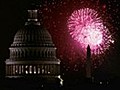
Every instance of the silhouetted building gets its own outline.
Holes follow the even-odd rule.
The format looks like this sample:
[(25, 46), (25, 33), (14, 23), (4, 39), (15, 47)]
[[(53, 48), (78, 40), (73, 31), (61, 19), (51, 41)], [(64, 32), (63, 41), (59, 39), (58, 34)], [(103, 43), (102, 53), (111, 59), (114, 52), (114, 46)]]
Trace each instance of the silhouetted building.
[(10, 49), (9, 47), (10, 53), (10, 58), (6, 60), (6, 78), (25, 78), (34, 77), (43, 79), (45, 83), (45, 81), (49, 82), (53, 81), (53, 82), (57, 80), (58, 78), (60, 81), (60, 60), (56, 58), (56, 48), (54, 44), (53, 43), (51, 36), (48, 31), (41, 26), (40, 23), (37, 18), (38, 10), (36, 9), (31, 9), (29, 10), (28, 11), (28, 18), (23, 29), (17, 30), (19, 31), (15, 34), (13, 44), (12, 42)]
[(91, 65), (92, 67), (91, 62), (91, 50), (89, 45), (87, 46), (87, 50), (86, 63), (86, 78), (91, 78)]

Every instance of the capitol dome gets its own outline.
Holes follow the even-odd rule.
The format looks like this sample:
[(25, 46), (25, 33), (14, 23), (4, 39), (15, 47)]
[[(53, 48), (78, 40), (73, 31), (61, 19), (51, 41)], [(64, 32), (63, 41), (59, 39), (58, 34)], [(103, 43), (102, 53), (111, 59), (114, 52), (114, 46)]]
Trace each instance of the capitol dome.
[[(10, 59), (14, 61), (14, 60), (18, 61), (16, 60), (33, 60), (31, 59), (37, 60), (41, 60), (45, 59), (44, 60), (49, 58), (49, 60), (53, 60), (56, 59), (56, 48), (55, 48), (53, 43), (52, 38), (49, 32), (41, 26), (37, 19), (37, 17), (30, 16), (29, 15), (28, 20), (25, 24), (24, 28), (19, 30), (18, 31), (15, 35), (13, 43), (12, 42), (10, 49), (9, 47), (10, 51)], [(31, 15), (37, 14), (36, 10), (28, 10), (28, 13), (34, 13)]]
[(17, 30), (19, 31), (15, 34), (13, 42), (10, 47), (9, 49), (10, 51), (10, 58), (5, 61), (6, 65), (6, 77), (9, 78), (24, 78), (32, 76), (46, 79), (47, 80), (51, 80), (60, 79), (60, 61), (56, 56), (56, 48), (52, 40), (52, 38), (49, 32), (40, 25), (40, 23), (37, 18), (38, 10), (34, 9), (32, 10), (28, 10), (28, 18), (23, 29)]
[(19, 46), (54, 46), (53, 41), (52, 43), (52, 38), (48, 31), (42, 27), (38, 26), (40, 25), (36, 25), (30, 24), (32, 25), (25, 25), (25, 27), (24, 28), (19, 30), (15, 35), (13, 43), (11, 46), (13, 47), (16, 46), (14, 47)]

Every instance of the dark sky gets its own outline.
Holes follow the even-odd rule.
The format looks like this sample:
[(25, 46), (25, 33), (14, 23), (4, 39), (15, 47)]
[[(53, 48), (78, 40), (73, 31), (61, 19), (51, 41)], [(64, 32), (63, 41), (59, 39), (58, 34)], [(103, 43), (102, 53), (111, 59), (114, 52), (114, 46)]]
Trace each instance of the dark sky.
[[(115, 42), (114, 48), (113, 50), (115, 51), (107, 51), (113, 54), (110, 55), (113, 57), (109, 57), (110, 60), (105, 61), (107, 62), (102, 62), (105, 64), (102, 66), (101, 67), (107, 71), (111, 72), (116, 75), (120, 76), (120, 5), (119, 0), (85, 0), (87, 1), (83, 0), (1, 0), (0, 3), (0, 30), (1, 28), (0, 33), (0, 56), (1, 62), (5, 61), (6, 58), (9, 58), (9, 49), (10, 45), (13, 41), (14, 36), (15, 34), (18, 30), (19, 29), (24, 26), (25, 19), (26, 15), (26, 11), (29, 6), (31, 3), (35, 3), (41, 6), (40, 11), (42, 11), (41, 15), (43, 22), (44, 26), (48, 27), (48, 29), (51, 34), (53, 38), (54, 44), (55, 42), (57, 49), (58, 47), (58, 56), (62, 61), (74, 59), (73, 54), (72, 56), (73, 52), (74, 51), (76, 55), (78, 53), (74, 47), (74, 44), (70, 44), (75, 42), (71, 40), (70, 39), (70, 38), (66, 31), (62, 31), (65, 24), (66, 19), (70, 14), (72, 11), (72, 9), (79, 9), (82, 1), (84, 1), (83, 3), (90, 2), (90, 6), (88, 3), (87, 5), (91, 7), (92, 7), (92, 3), (93, 5), (95, 1), (97, 2), (98, 1), (99, 8), (97, 8), (102, 10), (100, 12), (104, 10), (104, 4), (106, 7), (105, 14), (106, 14), (108, 18), (112, 25), (112, 32), (114, 32)], [(46, 1), (50, 4), (47, 7), (46, 4), (45, 5)], [(70, 51), (71, 47), (72, 47), (75, 49), (72, 51)], [(53, 19), (49, 19), (51, 18), (46, 16), (48, 15)], [(83, 6), (86, 6), (86, 4), (83, 4)], [(49, 21), (49, 23), (45, 23), (48, 21)], [(51, 9), (52, 11), (51, 13), (50, 11)], [(47, 12), (44, 11), (47, 10)], [(50, 12), (50, 16), (49, 13), (49, 11)], [(75, 5), (72, 4), (74, 3)], [(110, 14), (110, 19), (109, 17)], [(53, 32), (52, 30), (53, 28)]]

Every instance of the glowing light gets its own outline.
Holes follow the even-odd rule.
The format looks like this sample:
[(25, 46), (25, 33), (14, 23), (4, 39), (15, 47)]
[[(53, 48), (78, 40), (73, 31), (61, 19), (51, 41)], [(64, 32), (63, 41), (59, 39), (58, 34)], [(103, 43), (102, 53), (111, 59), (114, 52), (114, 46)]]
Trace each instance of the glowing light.
[(74, 11), (69, 18), (68, 21), (67, 25), (68, 27), (69, 32), (73, 39), (80, 43), (81, 47), (86, 51), (87, 45), (89, 44), (91, 48), (92, 53), (97, 54), (95, 55), (99, 54), (104, 53), (105, 50), (109, 48), (110, 44), (110, 43), (114, 43), (114, 40), (112, 40), (112, 37), (107, 27), (103, 24), (103, 20), (102, 19), (99, 15), (98, 12), (92, 9), (86, 8), (82, 8), (84, 9), (76, 10)]

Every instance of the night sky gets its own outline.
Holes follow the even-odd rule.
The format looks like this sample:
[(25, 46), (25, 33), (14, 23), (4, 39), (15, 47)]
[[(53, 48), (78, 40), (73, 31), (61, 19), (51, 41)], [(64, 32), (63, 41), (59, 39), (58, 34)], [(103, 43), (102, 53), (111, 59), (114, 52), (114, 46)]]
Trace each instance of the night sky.
[[(74, 10), (78, 10), (78, 9), (87, 7), (90, 8), (97, 10), (98, 12), (101, 16), (107, 26), (112, 34), (114, 38), (115, 42), (111, 47), (104, 55), (96, 57), (94, 57), (95, 61), (93, 67), (94, 68), (99, 68), (103, 70), (105, 72), (109, 72), (114, 75), (116, 76), (120, 76), (120, 49), (120, 4), (119, 0), (23, 0), (25, 1), (19, 0), (2, 0), (4, 1), (0, 1), (0, 12), (1, 10), (0, 17), (0, 44), (0, 57), (2, 66), (6, 58), (9, 58), (9, 49), (10, 45), (13, 41), (14, 36), (17, 31), (24, 26), (25, 20), (26, 22), (27, 13), (27, 9), (31, 3), (34, 3), (38, 5), (39, 9), (39, 20), (45, 28), (49, 31), (52, 36), (53, 41), (55, 44), (57, 48), (57, 57), (60, 58), (62, 65), (63, 72), (67, 72), (69, 71), (73, 72), (75, 71), (77, 72), (81, 70), (84, 66), (84, 61), (82, 52), (78, 42), (74, 41), (74, 39), (69, 35), (67, 25), (67, 21), (69, 17)], [(103, 63), (99, 65), (100, 64), (98, 62)]]

